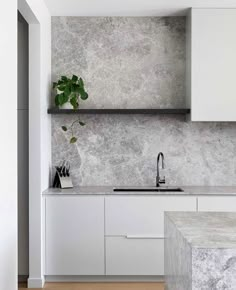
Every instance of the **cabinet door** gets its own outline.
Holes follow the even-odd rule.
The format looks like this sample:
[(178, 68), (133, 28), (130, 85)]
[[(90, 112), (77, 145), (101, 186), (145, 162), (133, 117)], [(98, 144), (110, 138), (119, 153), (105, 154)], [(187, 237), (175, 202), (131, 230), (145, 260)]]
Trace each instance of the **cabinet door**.
[(140, 237), (133, 237), (129, 238), (129, 237), (106, 237), (106, 274), (109, 275), (164, 275), (164, 267), (163, 263), (164, 259), (164, 239), (160, 239)]
[(236, 23), (236, 9), (192, 9), (191, 16), (190, 27), (187, 31), (192, 30), (189, 34), (190, 40), (186, 42), (189, 44), (191, 63), (190, 67), (191, 74), (187, 73), (189, 89), (187, 93), (191, 100), (191, 117), (192, 121), (236, 121), (236, 114), (235, 110), (236, 104), (235, 90), (236, 44), (236, 35), (235, 31)]
[(232, 212), (236, 212), (236, 197), (234, 196), (205, 196), (203, 197), (199, 197), (198, 200), (198, 211), (207, 211)]
[(146, 236), (150, 235), (159, 238), (164, 238), (164, 211), (196, 211), (196, 197), (178, 196), (150, 196), (146, 197), (142, 196), (119, 196), (117, 197), (105, 197), (105, 210), (106, 236), (118, 236), (135, 235), (139, 236), (142, 235)]
[(52, 197), (47, 197), (46, 202), (46, 275), (104, 275), (104, 197), (65, 196), (56, 196)]

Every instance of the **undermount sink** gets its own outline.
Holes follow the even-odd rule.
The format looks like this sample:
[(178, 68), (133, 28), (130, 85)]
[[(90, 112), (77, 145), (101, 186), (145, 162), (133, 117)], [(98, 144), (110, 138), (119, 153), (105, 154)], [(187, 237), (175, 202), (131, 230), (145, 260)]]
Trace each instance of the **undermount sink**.
[(181, 192), (185, 191), (183, 189), (179, 187), (167, 186), (161, 186), (161, 184), (165, 184), (166, 180), (165, 181), (165, 176), (161, 176), (160, 174), (160, 170), (159, 165), (160, 159), (162, 162), (162, 167), (160, 168), (164, 169), (164, 154), (161, 152), (159, 152), (157, 156), (157, 168), (156, 183), (156, 187), (123, 187), (115, 187), (113, 188), (113, 192), (160, 192)]
[(117, 192), (183, 192), (184, 190), (178, 187), (149, 187), (145, 188), (141, 187), (133, 187), (135, 188), (129, 187), (117, 187), (112, 189), (114, 190), (112, 191)]

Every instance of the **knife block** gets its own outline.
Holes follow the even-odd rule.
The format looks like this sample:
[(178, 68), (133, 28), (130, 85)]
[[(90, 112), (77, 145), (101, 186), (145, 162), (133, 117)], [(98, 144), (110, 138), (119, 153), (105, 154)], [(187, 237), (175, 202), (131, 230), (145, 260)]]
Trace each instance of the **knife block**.
[(58, 171), (57, 167), (56, 170), (56, 171), (54, 179), (53, 186), (55, 188), (60, 188), (64, 189), (69, 188), (73, 188), (72, 180), (71, 179), (70, 175), (64, 175)]

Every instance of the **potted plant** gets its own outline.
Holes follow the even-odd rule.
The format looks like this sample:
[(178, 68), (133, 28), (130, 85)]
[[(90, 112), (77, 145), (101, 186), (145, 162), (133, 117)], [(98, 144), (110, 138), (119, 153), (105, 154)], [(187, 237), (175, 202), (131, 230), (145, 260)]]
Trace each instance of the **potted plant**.
[[(61, 77), (58, 81), (53, 83), (53, 89), (56, 89), (57, 93), (55, 97), (55, 102), (56, 106), (62, 109), (78, 109), (79, 107), (79, 99), (84, 100), (88, 99), (88, 95), (84, 87), (84, 83), (82, 79), (75, 75), (73, 75), (71, 79), (65, 76), (61, 76)], [(86, 122), (82, 122), (79, 116), (69, 127), (65, 126), (61, 127), (64, 132), (69, 132), (70, 136), (70, 142), (71, 144), (76, 143), (77, 139), (78, 138), (74, 135), (74, 131), (73, 128), (76, 123), (80, 125), (80, 126), (84, 126)]]
[(60, 108), (65, 109), (78, 109), (79, 105), (79, 97), (81, 100), (85, 100), (89, 97), (84, 87), (84, 83), (82, 79), (75, 75), (73, 75), (71, 79), (65, 76), (61, 76), (61, 77), (58, 81), (53, 83), (53, 89), (57, 89), (57, 93), (55, 97), (55, 105)]

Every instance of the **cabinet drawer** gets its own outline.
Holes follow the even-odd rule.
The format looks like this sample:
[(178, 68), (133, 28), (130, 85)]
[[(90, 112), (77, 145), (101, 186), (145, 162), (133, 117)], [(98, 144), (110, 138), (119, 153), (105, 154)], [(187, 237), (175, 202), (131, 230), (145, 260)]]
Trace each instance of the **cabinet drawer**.
[(177, 196), (158, 196), (152, 197), (136, 196), (132, 197), (128, 196), (124, 197), (119, 196), (115, 197), (105, 197), (105, 222), (106, 228), (105, 232), (106, 236), (115, 236), (138, 235), (156, 235), (159, 237), (164, 237), (164, 211), (196, 211), (196, 197)]
[(201, 211), (220, 211), (231, 212), (236, 212), (236, 197), (234, 196), (214, 196), (208, 197), (210, 196), (206, 196), (204, 197), (199, 197), (198, 200), (198, 210)]
[(106, 275), (164, 275), (164, 239), (147, 238), (144, 236), (138, 237), (137, 235), (134, 239), (133, 235), (132, 238), (126, 237), (106, 237)]

